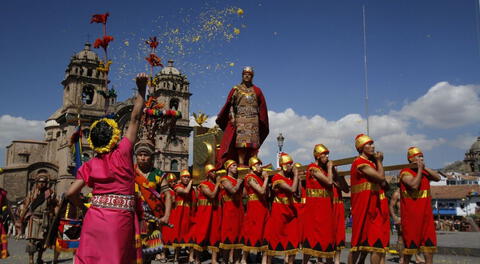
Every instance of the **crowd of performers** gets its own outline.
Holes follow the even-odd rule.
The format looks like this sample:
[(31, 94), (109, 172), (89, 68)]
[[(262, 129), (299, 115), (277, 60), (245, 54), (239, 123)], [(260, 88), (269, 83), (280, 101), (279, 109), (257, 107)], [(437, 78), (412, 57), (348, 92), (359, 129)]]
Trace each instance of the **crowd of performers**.
[[(384, 154), (375, 151), (374, 141), (362, 133), (355, 138), (355, 146), (359, 154), (352, 164), (350, 186), (337, 172), (329, 156), (330, 150), (323, 144), (316, 144), (313, 151), (314, 161), (305, 169), (305, 181), (300, 179), (299, 166), (289, 154), (282, 153), (279, 158), (280, 169), (273, 175), (269, 175), (257, 157), (249, 157), (247, 166), (241, 166), (234, 160), (225, 160), (222, 168), (209, 164), (205, 166), (206, 179), (195, 187), (189, 170), (182, 170), (178, 179), (174, 173), (165, 173), (153, 167), (154, 144), (146, 139), (137, 140), (148, 77), (140, 73), (136, 79), (138, 89), (127, 130), (122, 139), (116, 121), (107, 118), (101, 119), (92, 124), (88, 141), (97, 155), (80, 167), (75, 180), (66, 194), (72, 205), (85, 214), (82, 227), (71, 230), (81, 233), (74, 263), (150, 263), (156, 256), (165, 261), (168, 250), (173, 250), (174, 261), (178, 261), (179, 249), (188, 248), (190, 263), (198, 263), (201, 252), (210, 251), (212, 263), (252, 263), (254, 258), (250, 253), (261, 253), (261, 263), (271, 263), (273, 256), (285, 256), (285, 263), (293, 263), (297, 253), (303, 253), (303, 262), (307, 264), (312, 257), (328, 263), (340, 263), (340, 252), (345, 246), (345, 211), (342, 194), (351, 192), (351, 211), (353, 222), (349, 263), (363, 262), (370, 253), (370, 263), (384, 263), (390, 240), (390, 216), (386, 193), (388, 187), (382, 163)], [(416, 163), (416, 169), (406, 168), (400, 172), (401, 229), (405, 247), (402, 251), (404, 263), (409, 263), (412, 254), (424, 253), (426, 263), (431, 263), (436, 247), (436, 238), (431, 205), (430, 182), (440, 180), (438, 172), (425, 167), (421, 150), (412, 146), (407, 155), (409, 162)], [(36, 189), (31, 194), (24, 218), (28, 218), (28, 237), (30, 241), (27, 248), (33, 263), (33, 252), (38, 251), (41, 263), (41, 243), (46, 237), (37, 235), (44, 231), (45, 213), (56, 201), (53, 192), (46, 188), (46, 175), (39, 175)], [(91, 206), (87, 209), (80, 195), (84, 185), (92, 188)], [(0, 257), (7, 257), (5, 229), (1, 229)], [(239, 169), (249, 170), (245, 177), (239, 177)], [(6, 193), (1, 191), (0, 202), (4, 202)]]

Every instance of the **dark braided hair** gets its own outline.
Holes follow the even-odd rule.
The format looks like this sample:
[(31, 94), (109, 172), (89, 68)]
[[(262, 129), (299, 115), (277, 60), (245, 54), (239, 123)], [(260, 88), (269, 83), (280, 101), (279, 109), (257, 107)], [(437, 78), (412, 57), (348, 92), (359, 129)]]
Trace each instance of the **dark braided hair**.
[(102, 120), (103, 121), (100, 121), (91, 129), (90, 134), (91, 141), (95, 147), (102, 147), (107, 146), (110, 141), (112, 137), (113, 132), (113, 128), (106, 122)]

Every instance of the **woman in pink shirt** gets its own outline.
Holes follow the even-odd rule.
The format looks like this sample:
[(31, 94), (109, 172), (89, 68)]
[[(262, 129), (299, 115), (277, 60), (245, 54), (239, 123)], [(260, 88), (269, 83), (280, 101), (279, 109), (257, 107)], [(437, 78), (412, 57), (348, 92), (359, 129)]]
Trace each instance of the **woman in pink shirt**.
[(85, 216), (80, 237), (80, 244), (75, 257), (75, 264), (88, 263), (94, 263), (98, 264), (107, 263), (111, 264), (122, 263), (128, 264), (141, 263), (142, 259), (139, 235), (137, 239), (138, 223), (135, 211), (136, 205), (134, 193), (133, 146), (136, 140), (145, 98), (146, 86), (148, 79), (144, 73), (137, 75), (136, 82), (138, 90), (127, 131), (125, 135), (117, 145), (121, 133), (113, 119), (104, 118), (94, 122), (90, 129), (89, 144), (95, 151), (97, 155), (89, 161), (83, 164), (78, 171), (75, 179), (66, 195), (74, 204), (84, 207), (79, 198), (79, 193), (85, 185), (93, 189), (92, 205), (88, 210)]

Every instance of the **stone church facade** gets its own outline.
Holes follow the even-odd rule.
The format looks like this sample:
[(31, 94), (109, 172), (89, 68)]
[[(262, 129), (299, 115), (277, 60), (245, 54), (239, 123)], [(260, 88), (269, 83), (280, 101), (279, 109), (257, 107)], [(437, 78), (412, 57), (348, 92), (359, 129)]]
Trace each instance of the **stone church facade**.
[[(115, 113), (115, 118), (123, 130), (128, 123), (133, 105), (133, 97), (121, 102), (116, 102), (116, 96), (104, 96), (110, 93), (106, 85), (106, 73), (96, 70), (100, 65), (100, 60), (97, 54), (91, 50), (91, 45), (86, 42), (84, 49), (73, 55), (65, 72), (65, 77), (62, 82), (63, 88), (63, 105), (45, 121), (45, 132), (43, 141), (22, 140), (14, 140), (6, 149), (6, 162), (4, 170), (0, 175), (0, 186), (8, 191), (8, 200), (13, 201), (22, 200), (33, 186), (36, 175), (41, 170), (47, 170), (50, 175), (50, 182), (59, 196), (66, 191), (74, 178), (71, 172), (74, 165), (70, 143), (70, 138), (77, 128), (80, 120), (82, 132), (82, 154), (85, 161), (94, 156), (87, 142), (89, 127), (94, 121), (102, 117), (107, 113)], [(192, 129), (189, 125), (189, 102), (191, 94), (189, 90), (189, 83), (186, 76), (173, 66), (173, 61), (169, 61), (168, 66), (164, 67), (156, 76), (157, 84), (150, 92), (160, 102), (164, 103), (166, 109), (174, 109), (182, 112), (182, 118), (177, 121), (174, 138), (167, 141), (167, 134), (157, 133), (156, 142), (155, 166), (166, 172), (178, 172), (183, 169), (188, 169), (188, 144), (190, 133)]]

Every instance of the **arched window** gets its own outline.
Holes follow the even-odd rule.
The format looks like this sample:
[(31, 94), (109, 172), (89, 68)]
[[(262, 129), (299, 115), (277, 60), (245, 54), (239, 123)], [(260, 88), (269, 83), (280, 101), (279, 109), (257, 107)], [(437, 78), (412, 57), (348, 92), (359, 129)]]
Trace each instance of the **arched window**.
[(89, 68), (88, 70), (87, 68), (87, 76), (90, 77), (92, 76), (93, 72), (93, 70)]
[(173, 171), (178, 171), (178, 161), (176, 160), (172, 160), (171, 163), (170, 170)]
[(95, 91), (94, 93), (94, 88), (90, 86), (84, 86), (82, 92), (82, 102), (87, 105), (92, 104), (94, 97)]
[(172, 98), (169, 103), (169, 108), (171, 109), (178, 110), (179, 106), (179, 99), (175, 98)]

